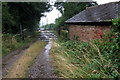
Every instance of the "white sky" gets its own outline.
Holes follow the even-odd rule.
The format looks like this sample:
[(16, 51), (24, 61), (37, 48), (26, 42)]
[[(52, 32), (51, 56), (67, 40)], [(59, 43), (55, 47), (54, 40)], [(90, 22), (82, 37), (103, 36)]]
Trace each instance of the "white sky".
[(94, 0), (92, 1), (97, 1), (98, 4), (103, 4), (111, 2), (120, 1), (120, 0)]
[(51, 23), (55, 23), (55, 19), (61, 16), (61, 14), (54, 6), (53, 9), (51, 12), (43, 13), (47, 16), (46, 17), (44, 16), (41, 18), (40, 25), (50, 24)]
[[(40, 23), (40, 25), (44, 25), (52, 23), (55, 23), (55, 19), (61, 16), (61, 14), (54, 6), (53, 9), (51, 12), (45, 13), (46, 17), (42, 17)], [(120, 1), (120, 0), (94, 0), (92, 1), (97, 1), (97, 3), (100, 4), (98, 5), (107, 3), (111, 2)]]

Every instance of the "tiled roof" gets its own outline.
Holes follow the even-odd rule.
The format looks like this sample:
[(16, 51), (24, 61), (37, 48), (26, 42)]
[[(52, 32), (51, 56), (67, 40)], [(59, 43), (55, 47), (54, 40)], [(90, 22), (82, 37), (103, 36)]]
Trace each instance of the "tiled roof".
[(78, 14), (74, 16), (66, 21), (64, 22), (69, 23), (73, 23), (88, 22), (102, 22), (111, 20), (115, 18), (116, 18), (120, 17), (118, 15), (120, 12), (120, 1), (118, 2), (113, 2), (101, 5), (90, 7), (84, 10)]

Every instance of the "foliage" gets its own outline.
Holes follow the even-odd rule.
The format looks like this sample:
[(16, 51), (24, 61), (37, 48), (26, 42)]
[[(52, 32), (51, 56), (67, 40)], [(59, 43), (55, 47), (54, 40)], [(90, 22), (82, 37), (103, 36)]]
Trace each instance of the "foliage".
[(8, 31), (9, 32), (13, 31), (11, 30), (11, 26), (14, 26), (15, 24), (15, 22), (13, 20), (13, 16), (11, 16), (11, 14), (9, 12), (9, 6), (7, 6), (7, 3), (3, 3), (2, 6), (3, 6), (2, 13), (3, 11), (2, 16), (2, 24), (5, 25), (7, 25), (2, 28), (2, 29), (4, 32), (6, 27), (8, 30), (5, 31), (7, 32)]
[(55, 71), (60, 77), (69, 78), (113, 78), (118, 79), (120, 75), (120, 68), (119, 70), (120, 64), (120, 53), (120, 36), (119, 27), (120, 27), (119, 23), (119, 19), (115, 19), (114, 21), (113, 19), (113, 28), (109, 34), (107, 34), (103, 35), (101, 39), (89, 41), (90, 42), (84, 42), (76, 40), (69, 40), (65, 42), (60, 42), (60, 41), (56, 44), (60, 46), (55, 47), (57, 48), (52, 49), (53, 57), (57, 60), (53, 62), (56, 64), (54, 64), (56, 71)]
[(33, 2), (35, 3), (25, 2), (10, 2), (12, 3), (6, 2), (8, 3), (4, 3), (3, 2), (2, 7), (3, 12), (2, 10), (3, 18), (2, 17), (3, 26), (3, 33), (12, 33), (17, 34), (15, 33), (20, 33), (20, 25), (22, 26), (22, 30), (27, 29), (31, 32), (31, 31), (34, 32), (37, 28), (39, 26), (37, 26), (40, 20), (40, 17), (44, 16), (43, 15), (42, 13), (46, 11), (47, 11), (51, 10), (49, 9), (50, 5), (49, 4), (44, 2), (37, 3)]
[(56, 21), (56, 26), (58, 29), (57, 28), (59, 36), (60, 34), (60, 27), (64, 27), (67, 31), (67, 26), (66, 28), (67, 24), (65, 24), (65, 21), (70, 18), (77, 14), (85, 9), (86, 9), (86, 7), (94, 6), (98, 4), (95, 2), (56, 2), (54, 6), (61, 12), (62, 16), (57, 19), (56, 19), (55, 23)]
[(5, 56), (9, 53), (21, 47), (26, 45), (37, 38), (39, 34), (37, 31), (36, 33), (31, 36), (28, 32), (27, 34), (26, 32), (25, 39), (26, 40), (22, 41), (19, 34), (3, 34), (2, 39), (2, 56)]
[(47, 12), (50, 11), (50, 4), (46, 2), (42, 2), (36, 3), (38, 2), (31, 2), (33, 3), (29, 2), (3, 2), (2, 5), (2, 31), (3, 35), (2, 42), (3, 40), (2, 46), (2, 50), (3, 56), (4, 56), (11, 52), (12, 51), (17, 49), (27, 44), (33, 40), (36, 39), (36, 30), (38, 29), (38, 25), (40, 20), (40, 17), (44, 16), (43, 13), (43, 12)]
[[(56, 19), (55, 23), (56, 27), (55, 25), (57, 31), (60, 38), (58, 39), (62, 40), (66, 40), (64, 41), (69, 40), (68, 38), (68, 34), (67, 24), (65, 24), (65, 21), (70, 18), (77, 14), (85, 9), (87, 8), (85, 7), (89, 7), (97, 5), (97, 3), (95, 2), (56, 2), (54, 6), (61, 12), (62, 16), (57, 19)], [(62, 30), (61, 27), (62, 28), (64, 28), (63, 32)], [(67, 33), (65, 33), (66, 31)]]
[(113, 32), (112, 30), (113, 35), (111, 35), (117, 37), (115, 38), (116, 42), (120, 45), (120, 29), (119, 31), (120, 27), (120, 18), (117, 18), (112, 20), (113, 24)]
[(120, 18), (115, 18), (117, 19), (113, 19), (112, 22), (114, 26), (114, 28), (115, 30), (120, 32), (119, 27), (120, 29)]
[[(67, 78), (118, 78), (120, 75), (119, 67), (120, 67), (119, 61), (120, 61), (118, 48), (118, 44), (114, 45), (117, 47), (113, 47), (113, 44), (115, 44), (108, 41), (106, 41), (103, 45), (103, 42), (98, 42), (94, 41), (90, 42), (85, 42), (70, 40), (71, 41), (63, 42), (58, 42), (59, 47), (52, 50), (52, 52), (56, 59), (55, 64), (54, 64), (56, 68), (55, 68), (57, 73), (61, 76)], [(66, 66), (67, 68), (63, 67)], [(62, 62), (64, 63), (59, 63)]]
[(59, 41), (68, 41), (69, 40), (68, 31), (66, 30), (61, 30), (61, 36), (58, 37)]
[(52, 24), (48, 24), (40, 27), (47, 29), (48, 30), (53, 30), (57, 27), (56, 26), (54, 23), (50, 23)]

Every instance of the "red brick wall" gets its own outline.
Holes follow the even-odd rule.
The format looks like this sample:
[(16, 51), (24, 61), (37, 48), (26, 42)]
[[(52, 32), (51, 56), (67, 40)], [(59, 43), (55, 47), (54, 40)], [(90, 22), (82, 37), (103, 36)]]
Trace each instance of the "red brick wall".
[(110, 30), (110, 26), (92, 26), (86, 25), (88, 26), (84, 25), (69, 25), (69, 35), (70, 39), (73, 39), (74, 36), (79, 36), (79, 40), (83, 41), (87, 41), (101, 38), (101, 35), (105, 34), (103, 33), (108, 33)]

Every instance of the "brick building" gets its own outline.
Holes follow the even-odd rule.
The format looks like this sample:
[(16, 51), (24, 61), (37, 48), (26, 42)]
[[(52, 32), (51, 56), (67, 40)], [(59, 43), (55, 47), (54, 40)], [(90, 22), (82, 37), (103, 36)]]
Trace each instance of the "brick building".
[(115, 18), (118, 18), (118, 16), (120, 9), (120, 2), (112, 2), (110, 3), (109, 3), (101, 5), (90, 7), (88, 8), (76, 15), (66, 21), (65, 21), (68, 25), (69, 34), (69, 38), (72, 39), (76, 36), (77, 36), (79, 40), (83, 41), (87, 41), (101, 38), (105, 31), (106, 33), (110, 31), (112, 24), (111, 20)]

